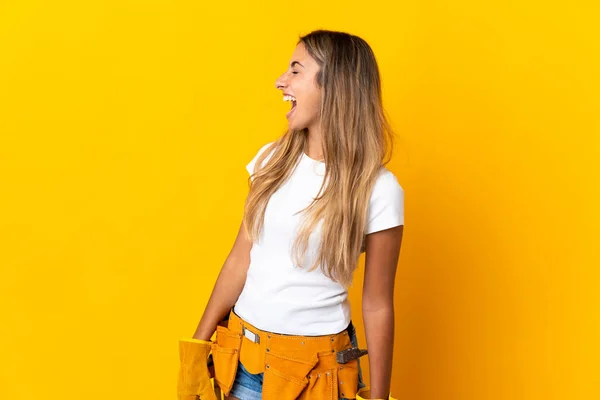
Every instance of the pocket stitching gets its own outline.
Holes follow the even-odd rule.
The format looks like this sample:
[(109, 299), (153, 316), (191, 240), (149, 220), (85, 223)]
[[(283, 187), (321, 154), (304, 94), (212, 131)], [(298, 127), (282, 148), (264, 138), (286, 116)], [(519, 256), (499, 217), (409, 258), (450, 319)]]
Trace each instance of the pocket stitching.
[[(233, 349), (222, 347), (217, 345), (214, 349), (216, 354), (222, 354), (225, 356), (229, 355), (233, 355), (233, 360), (235, 361), (235, 365), (233, 367), (233, 372), (229, 372), (226, 377), (227, 381), (231, 381), (231, 384), (229, 384), (220, 379), (217, 374), (217, 367), (220, 371), (221, 368), (218, 368), (217, 365), (219, 358), (217, 355), (216, 359), (213, 354), (213, 361), (215, 368), (215, 373), (214, 377), (215, 379), (223, 389), (228, 388), (230, 389), (233, 385), (237, 371), (237, 366), (239, 355), (237, 349)], [(230, 363), (231, 361), (228, 357), (227, 361)]]
[[(343, 396), (344, 398), (355, 399), (358, 391), (359, 378), (358, 375), (358, 359), (349, 361), (351, 364), (349, 367), (348, 363), (344, 364), (340, 364), (341, 371), (338, 366), (338, 389), (340, 396)], [(352, 390), (349, 394), (346, 391), (342, 392), (345, 387), (350, 385), (352, 382), (356, 382), (356, 388), (348, 387)], [(348, 378), (352, 380), (345, 382), (341, 379), (349, 379)], [(342, 382), (344, 382), (343, 387), (342, 386)], [(348, 373), (349, 370), (352, 373)]]
[[(234, 383), (238, 368), (239, 356), (239, 349), (241, 345), (241, 335), (230, 330), (229, 328), (221, 326), (217, 326), (217, 336), (215, 342), (212, 347), (213, 355), (213, 361), (215, 369), (214, 379), (226, 394), (230, 391)], [(217, 368), (220, 370), (217, 366), (219, 355), (220, 354), (227, 358), (227, 364), (232, 364), (224, 377), (227, 381), (225, 382), (217, 377)], [(229, 341), (234, 340), (234, 347), (225, 347), (223, 342), (230, 344)], [(222, 367), (228, 368), (225, 363)]]
[(298, 384), (300, 386), (306, 386), (309, 382), (308, 380), (305, 376), (302, 381), (300, 381), (295, 378), (290, 376), (286, 376), (284, 373), (279, 370), (275, 368), (267, 367), (270, 372), (280, 377), (281, 378), (291, 382), (294, 383)]
[(310, 365), (314, 367), (318, 362), (318, 357), (314, 356), (311, 360), (295, 358), (287, 356), (284, 355), (277, 352), (274, 352), (270, 351), (268, 356), (270, 356), (290, 361), (297, 362), (307, 365)]

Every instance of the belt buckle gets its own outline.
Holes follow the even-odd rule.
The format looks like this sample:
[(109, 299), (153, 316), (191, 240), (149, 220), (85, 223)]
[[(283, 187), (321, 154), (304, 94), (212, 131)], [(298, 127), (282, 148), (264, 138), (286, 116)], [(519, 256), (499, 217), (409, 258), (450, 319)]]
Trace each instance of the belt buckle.
[(247, 327), (243, 326), (243, 332), (244, 336), (254, 343), (260, 343), (260, 337), (258, 334), (254, 333), (246, 328)]

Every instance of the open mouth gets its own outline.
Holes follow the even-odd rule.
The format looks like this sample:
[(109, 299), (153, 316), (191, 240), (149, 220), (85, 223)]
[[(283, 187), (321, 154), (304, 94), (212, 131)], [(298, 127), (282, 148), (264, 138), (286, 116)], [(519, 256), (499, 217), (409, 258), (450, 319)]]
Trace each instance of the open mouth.
[(286, 114), (286, 118), (289, 118), (294, 112), (296, 108), (297, 103), (296, 101), (292, 101), (292, 107), (288, 113)]

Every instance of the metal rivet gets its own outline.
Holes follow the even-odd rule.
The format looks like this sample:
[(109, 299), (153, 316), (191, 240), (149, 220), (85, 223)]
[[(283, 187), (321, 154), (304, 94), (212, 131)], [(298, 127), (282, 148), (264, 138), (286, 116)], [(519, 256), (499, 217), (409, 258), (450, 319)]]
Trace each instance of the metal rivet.
[(326, 372), (326, 375), (329, 376), (330, 374), (330, 372)]
[(345, 396), (345, 393), (342, 393), (342, 396)]
[(334, 351), (336, 350), (332, 349), (332, 353), (336, 352)]
[(267, 369), (270, 368), (269, 364), (267, 364), (266, 367)]
[(304, 341), (300, 343), (303, 345), (306, 343)]
[(270, 349), (268, 348), (265, 350), (268, 352), (270, 352)]
[(343, 381), (339, 383), (342, 385), (345, 383)]
[(320, 377), (321, 375), (322, 374), (317, 374), (317, 377)]
[(340, 366), (340, 370), (343, 369), (343, 366)]
[(268, 338), (271, 338), (271, 335), (268, 335)]
[(332, 342), (335, 342), (333, 341), (335, 340), (333, 336), (331, 339)]

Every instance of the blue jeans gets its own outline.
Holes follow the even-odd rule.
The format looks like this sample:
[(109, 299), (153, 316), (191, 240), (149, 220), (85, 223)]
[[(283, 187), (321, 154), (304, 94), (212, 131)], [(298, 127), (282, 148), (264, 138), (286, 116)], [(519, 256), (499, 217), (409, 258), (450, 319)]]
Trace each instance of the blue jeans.
[[(252, 374), (247, 371), (240, 362), (232, 388), (229, 395), (237, 398), (241, 400), (262, 400), (262, 388), (264, 373)], [(358, 348), (358, 342), (355, 327), (350, 323), (348, 330), (352, 345)], [(360, 366), (360, 359), (358, 359), (358, 381), (359, 379), (358, 389), (365, 387), (362, 376), (362, 370)], [(349, 400), (345, 398), (341, 398), (338, 400)]]

